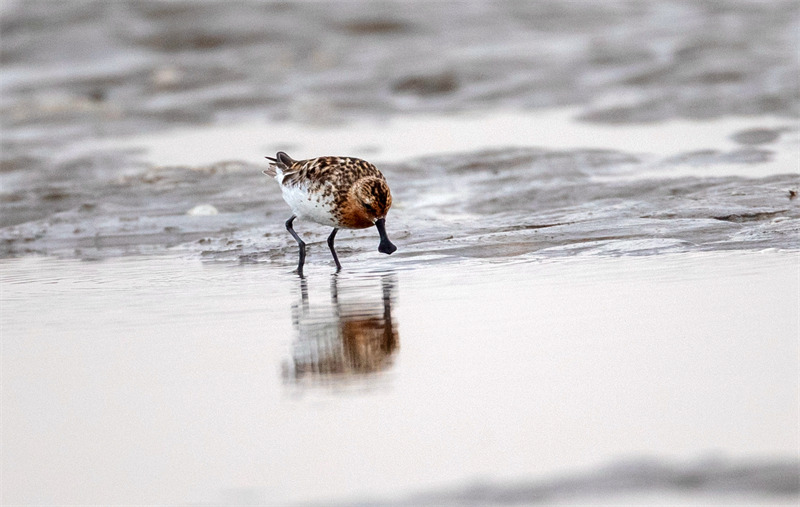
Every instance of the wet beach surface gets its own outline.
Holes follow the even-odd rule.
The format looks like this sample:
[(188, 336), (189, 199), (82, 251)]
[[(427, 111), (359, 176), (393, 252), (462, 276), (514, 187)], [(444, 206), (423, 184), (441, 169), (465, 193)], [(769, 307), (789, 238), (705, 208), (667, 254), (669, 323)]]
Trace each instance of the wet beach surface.
[(323, 155), (352, 155), (378, 162), (393, 184), (396, 201), (393, 217), (407, 254), (513, 255), (520, 249), (562, 248), (612, 239), (662, 239), (652, 248), (733, 248), (794, 247), (790, 232), (796, 229), (797, 154), (800, 149), (797, 43), (800, 10), (794, 2), (732, 4), (675, 2), (598, 5), (568, 2), (470, 3), (385, 3), (365, 9), (360, 3), (269, 3), (5, 2), (2, 17), (2, 129), (0, 251), (5, 257), (32, 254), (87, 258), (158, 252), (180, 245), (215, 259), (286, 257), (291, 246), (280, 229), (268, 227), (286, 214), (279, 195), (260, 174), (265, 157), (283, 149), (299, 158)]
[[(349, 3), (9, 2), (0, 3), (0, 147), (0, 329), (2, 333), (2, 502), (12, 504), (326, 505), (669, 504), (796, 504), (800, 493), (800, 248), (800, 105), (797, 52), (800, 9), (796, 2), (511, 3)], [(275, 184), (260, 173), (277, 149), (295, 156), (350, 155), (374, 161), (388, 178), (395, 199), (386, 228), (399, 249), (392, 257), (377, 253), (377, 231), (340, 231), (336, 243), (344, 270), (336, 275), (325, 242), (329, 229), (300, 221), (295, 226), (310, 246), (305, 279), (293, 274), (298, 248), (282, 225), (290, 213)]]
[[(537, 129), (563, 129), (562, 148), (488, 146), (473, 152), (421, 156), (392, 161), (403, 153), (388, 145), (382, 152), (388, 161), (378, 164), (393, 187), (394, 206), (388, 221), (389, 234), (404, 247), (381, 264), (415, 263), (415, 259), (508, 258), (533, 252), (545, 257), (573, 255), (580, 252), (648, 254), (669, 251), (796, 249), (800, 218), (797, 165), (800, 135), (797, 122), (772, 118), (751, 120), (757, 125), (781, 125), (758, 131), (776, 132), (775, 140), (753, 149), (730, 138), (743, 133), (723, 120), (697, 131), (702, 135), (717, 134), (707, 149), (673, 153), (663, 146), (662, 153), (634, 152), (604, 148), (566, 148), (586, 142), (580, 133), (602, 131), (604, 127), (576, 128), (567, 113), (559, 112), (554, 119), (531, 120)], [(266, 164), (236, 160), (197, 165), (152, 166), (142, 157), (138, 169), (102, 172), (105, 165), (116, 165), (114, 155), (92, 161), (89, 173), (63, 165), (8, 177), (13, 190), (6, 194), (0, 248), (4, 256), (45, 255), (66, 258), (100, 259), (124, 255), (178, 252), (211, 260), (288, 264), (296, 254), (296, 244), (282, 226), (290, 213), (276, 185), (261, 173)], [(338, 246), (351, 262), (375, 258), (376, 231), (342, 231)], [(176, 131), (163, 140), (174, 159), (193, 161), (199, 156), (185, 146), (212, 136)], [(313, 145), (347, 145), (352, 141), (337, 129), (320, 128), (308, 131), (299, 152), (313, 153)], [(300, 221), (297, 226), (315, 253), (308, 261), (328, 264), (325, 228)], [(452, 119), (443, 123), (469, 140), (475, 123), (496, 119), (490, 115), (473, 119)], [(244, 144), (223, 127), (210, 130), (220, 145)], [(144, 147), (154, 140), (133, 138), (115, 143), (121, 148), (141, 142)], [(522, 130), (502, 137), (519, 143), (526, 134)], [(269, 134), (269, 124), (253, 125), (254, 134)], [(620, 135), (637, 135), (637, 127), (617, 128)], [(435, 141), (427, 144), (433, 152), (441, 150)], [(383, 127), (388, 133), (404, 130), (400, 127)]]
[(247, 265), (133, 257), (97, 262), (27, 258), (2, 261), (3, 315), (4, 435), (15, 435), (4, 442), (6, 496), (34, 503), (62, 503), (237, 504), (475, 504), (628, 501), (632, 503), (795, 503), (798, 489), (797, 439), (798, 283), (796, 256), (790, 253), (711, 253), (626, 257), (598, 257), (487, 263), (481, 260), (398, 269), (381, 267), (345, 270), (336, 277), (327, 267), (310, 266), (305, 280), (263, 263)]

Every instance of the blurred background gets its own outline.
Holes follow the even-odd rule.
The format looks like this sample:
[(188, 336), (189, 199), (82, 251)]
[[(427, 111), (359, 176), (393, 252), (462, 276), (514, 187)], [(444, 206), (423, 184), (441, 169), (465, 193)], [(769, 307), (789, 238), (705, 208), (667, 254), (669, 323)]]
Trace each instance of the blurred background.
[(531, 2), (50, 2), (4, 0), (2, 34), (4, 152), (16, 153), (22, 143), (44, 140), (51, 146), (86, 137), (155, 130), (178, 124), (197, 124), (231, 117), (254, 116), (310, 122), (339, 122), (362, 115), (387, 115), (425, 111), (439, 113), (503, 106), (518, 109), (581, 105), (583, 119), (599, 122), (649, 122), (675, 118), (710, 118), (725, 115), (775, 114), (794, 117), (798, 112), (797, 42), (798, 8), (796, 2), (579, 2), (567, 1)]
[[(342, 153), (387, 162), (406, 162), (403, 174), (434, 171), (444, 165), (470, 165), (469, 156), (415, 165), (414, 157), (443, 152), (468, 152), (486, 148), (523, 148), (523, 165), (541, 159), (553, 139), (573, 148), (639, 148), (620, 154), (567, 153), (567, 165), (592, 156), (602, 166), (644, 161), (638, 154), (672, 142), (675, 146), (659, 167), (754, 165), (775, 159), (775, 147), (792, 154), (800, 99), (797, 56), (800, 9), (796, 2), (685, 1), (583, 2), (578, 1), (506, 2), (269, 2), (21, 1), (2, 1), (1, 89), (3, 214), (0, 227), (4, 255), (33, 252), (73, 256), (76, 248), (100, 256), (187, 243), (231, 228), (209, 221), (203, 227), (169, 218), (205, 204), (216, 203), (195, 212), (230, 212), (238, 228), (260, 224), (266, 204), (268, 214), (284, 205), (264, 191), (257, 164), (280, 148), (299, 158)], [(715, 125), (698, 132), (676, 122), (732, 118), (772, 118), (768, 124)], [(102, 220), (112, 215), (124, 220), (139, 216), (146, 207), (161, 220), (153, 228), (130, 223), (120, 239), (120, 224)], [(567, 111), (571, 125), (617, 125), (617, 131), (568, 129), (542, 112)], [(445, 122), (464, 113), (484, 114), (469, 126)], [(695, 144), (710, 133), (726, 141), (725, 146)], [(118, 236), (99, 253), (91, 237)], [(413, 175), (396, 193), (417, 183), (429, 188), (437, 185)], [(69, 224), (60, 230), (46, 219), (56, 215)], [(438, 212), (457, 207), (462, 197), (442, 204)], [(159, 143), (162, 149), (150, 158), (141, 154)], [(180, 136), (180, 132), (208, 132), (205, 137)], [(193, 182), (191, 190), (178, 188), (178, 182)], [(640, 164), (637, 170), (651, 169), (658, 164)], [(193, 166), (195, 171), (179, 171), (175, 166)], [(236, 194), (215, 192), (223, 185)], [(509, 163), (506, 149), (498, 163)], [(257, 248), (242, 253), (257, 256)]]
[[(11, 504), (340, 505), (685, 504), (795, 504), (800, 494), (797, 252), (800, 137), (800, 1), (783, 1), (170, 1), (0, 0), (0, 259), (4, 376), (3, 501)], [(324, 241), (330, 230), (303, 223), (298, 230), (310, 245), (308, 281), (290, 275), (298, 252), (282, 225), (290, 213), (275, 185), (260, 173), (278, 149), (299, 159), (325, 155), (357, 156), (377, 163), (389, 180), (395, 201), (386, 225), (399, 252), (376, 260), (377, 235), (344, 231), (336, 239), (345, 272), (332, 277)]]

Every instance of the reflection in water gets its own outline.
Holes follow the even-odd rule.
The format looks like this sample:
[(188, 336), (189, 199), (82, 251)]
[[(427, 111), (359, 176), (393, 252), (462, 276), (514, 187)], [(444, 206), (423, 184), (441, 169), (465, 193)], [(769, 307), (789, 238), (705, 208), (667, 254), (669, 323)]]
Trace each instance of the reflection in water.
[(300, 277), (300, 299), (293, 307), (293, 322), (297, 335), (292, 347), (292, 361), (284, 366), (284, 378), (289, 381), (298, 381), (302, 379), (331, 380), (337, 378), (381, 372), (391, 366), (393, 353), (398, 347), (399, 339), (395, 323), (392, 318), (392, 308), (396, 283), (395, 276), (388, 274), (380, 278), (380, 287), (374, 288), (367, 284), (374, 284), (374, 279), (347, 279), (353, 284), (340, 287), (344, 280), (340, 281), (338, 274), (332, 274), (330, 285), (330, 305), (321, 307), (309, 305), (309, 292), (306, 277)]

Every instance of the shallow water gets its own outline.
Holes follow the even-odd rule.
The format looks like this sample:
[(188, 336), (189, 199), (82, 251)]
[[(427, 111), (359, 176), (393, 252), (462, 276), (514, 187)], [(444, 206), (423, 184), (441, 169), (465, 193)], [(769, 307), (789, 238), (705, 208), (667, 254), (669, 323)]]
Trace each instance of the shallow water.
[(139, 503), (148, 504), (346, 502), (464, 503), (471, 498), (493, 505), (514, 496), (523, 502), (565, 502), (663, 493), (682, 501), (793, 502), (799, 493), (797, 461), (800, 271), (796, 253), (717, 253), (610, 258), (595, 257), (490, 263), (474, 261), (396, 269), (351, 270), (335, 275), (326, 267), (311, 266), (304, 280), (271, 264), (213, 264), (163, 257), (86, 262), (28, 258), (2, 261), (3, 388), (4, 440), (4, 501), (11, 503)]

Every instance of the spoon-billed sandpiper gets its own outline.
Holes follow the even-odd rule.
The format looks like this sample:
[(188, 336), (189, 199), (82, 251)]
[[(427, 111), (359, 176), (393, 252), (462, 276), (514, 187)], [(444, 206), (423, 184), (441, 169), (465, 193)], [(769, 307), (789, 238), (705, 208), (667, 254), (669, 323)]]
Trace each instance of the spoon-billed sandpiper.
[(359, 229), (376, 226), (380, 235), (379, 252), (391, 254), (398, 248), (390, 241), (385, 230), (385, 217), (392, 203), (390, 190), (383, 174), (373, 165), (361, 159), (344, 157), (322, 157), (305, 160), (294, 160), (284, 152), (278, 152), (274, 158), (266, 156), (271, 162), (264, 174), (273, 177), (280, 185), (284, 199), (292, 209), (293, 214), (286, 222), (286, 228), (299, 245), (299, 256), (298, 273), (302, 274), (305, 257), (305, 244), (293, 229), (293, 221), (297, 218), (307, 219), (320, 224), (334, 227), (327, 241), (338, 271), (342, 268), (334, 247), (334, 238), (340, 228)]

